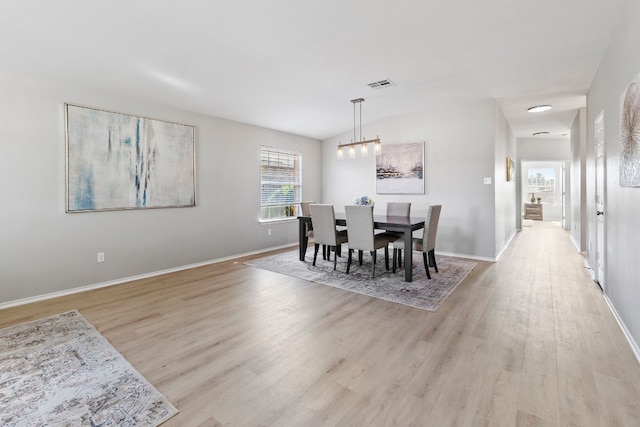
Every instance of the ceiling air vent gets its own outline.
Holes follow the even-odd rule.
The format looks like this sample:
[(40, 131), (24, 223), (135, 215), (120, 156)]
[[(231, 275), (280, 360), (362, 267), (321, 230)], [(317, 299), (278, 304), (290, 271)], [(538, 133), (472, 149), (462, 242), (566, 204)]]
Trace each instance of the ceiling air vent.
[(369, 86), (374, 89), (379, 89), (392, 86), (395, 86), (395, 83), (388, 79), (383, 79), (385, 80), (375, 81), (377, 82), (368, 83), (368, 87)]

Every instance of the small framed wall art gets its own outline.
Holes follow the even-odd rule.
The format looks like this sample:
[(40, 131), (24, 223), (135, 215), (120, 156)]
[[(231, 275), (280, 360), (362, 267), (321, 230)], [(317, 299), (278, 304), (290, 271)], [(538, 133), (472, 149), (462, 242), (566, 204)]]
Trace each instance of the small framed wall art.
[(376, 194), (424, 194), (425, 189), (424, 166), (424, 141), (419, 142), (396, 144), (388, 144), (383, 146), (381, 154), (376, 156)]
[(513, 160), (508, 157), (506, 159), (506, 180), (507, 182), (511, 182), (515, 180), (515, 165)]

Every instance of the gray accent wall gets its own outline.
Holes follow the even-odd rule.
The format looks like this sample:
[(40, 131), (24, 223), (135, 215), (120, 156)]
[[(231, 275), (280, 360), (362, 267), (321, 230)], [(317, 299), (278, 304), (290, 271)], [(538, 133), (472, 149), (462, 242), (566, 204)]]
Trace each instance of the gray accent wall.
[(640, 2), (625, 2), (625, 10), (595, 76), (587, 97), (587, 188), (587, 256), (590, 264), (595, 268), (596, 263), (595, 256), (596, 234), (594, 122), (600, 112), (604, 112), (606, 173), (605, 180), (605, 275), (603, 279), (606, 296), (631, 339), (635, 341), (636, 355), (640, 357), (637, 344), (640, 340), (640, 311), (637, 306), (640, 301), (640, 246), (638, 239), (640, 232), (640, 188), (619, 187), (620, 135), (620, 117), (621, 99), (628, 85), (640, 71), (640, 58), (639, 52), (640, 30), (637, 21), (640, 14)]
[[(297, 221), (260, 224), (260, 146), (267, 145), (299, 151), (303, 157), (303, 197), (307, 200), (319, 200), (321, 196), (321, 141), (193, 113), (162, 105), (89, 91), (69, 83), (43, 80), (0, 71), (0, 168), (2, 208), (0, 214), (0, 304), (8, 302), (117, 280), (289, 244), (297, 241)], [(196, 127), (197, 177), (197, 207), (65, 214), (65, 155), (64, 102), (192, 125)], [(107, 262), (97, 263), (97, 252), (105, 252)]]

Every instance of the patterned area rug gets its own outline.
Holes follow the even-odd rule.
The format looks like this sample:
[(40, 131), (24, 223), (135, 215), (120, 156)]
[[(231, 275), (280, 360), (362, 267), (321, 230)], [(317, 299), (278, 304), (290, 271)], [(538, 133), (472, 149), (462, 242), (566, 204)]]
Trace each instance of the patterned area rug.
[(349, 273), (345, 275), (346, 267), (346, 248), (342, 257), (338, 257), (337, 271), (333, 271), (333, 261), (324, 261), (319, 253), (316, 267), (312, 266), (313, 251), (311, 247), (307, 252), (306, 260), (303, 262), (298, 259), (298, 251), (287, 252), (246, 262), (247, 265), (354, 292), (430, 311), (436, 311), (440, 306), (477, 264), (473, 261), (441, 256), (437, 256), (438, 273), (431, 269), (431, 280), (427, 279), (422, 262), (422, 254), (418, 251), (413, 253), (413, 282), (404, 282), (404, 268), (399, 268), (395, 274), (385, 270), (382, 250), (378, 255), (375, 278), (371, 278), (371, 266), (369, 254), (365, 254), (362, 267), (358, 263), (356, 254)]
[(10, 327), (0, 330), (0, 426), (157, 426), (178, 412), (176, 408), (127, 362), (93, 326), (77, 310)]

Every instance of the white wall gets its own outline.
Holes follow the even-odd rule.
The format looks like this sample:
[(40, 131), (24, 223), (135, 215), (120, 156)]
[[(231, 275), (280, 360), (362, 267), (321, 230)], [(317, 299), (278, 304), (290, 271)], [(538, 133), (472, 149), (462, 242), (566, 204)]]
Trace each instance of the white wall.
[(508, 182), (506, 179), (506, 158), (508, 157), (516, 163), (516, 139), (501, 109), (496, 108), (495, 164), (495, 179), (496, 233), (495, 240), (498, 251), (505, 247), (516, 231), (516, 200), (517, 166), (513, 181)]
[[(380, 135), (384, 149), (385, 145), (419, 141), (425, 141), (425, 168), (426, 190), (424, 195), (379, 195), (375, 193), (375, 157), (371, 155), (365, 158), (336, 160), (337, 144), (351, 141), (351, 132), (323, 141), (323, 201), (335, 205), (337, 211), (342, 206), (352, 203), (353, 198), (360, 195), (369, 195), (376, 201), (374, 212), (384, 213), (388, 201), (411, 201), (413, 215), (425, 215), (427, 206), (434, 204), (443, 204), (438, 231), (436, 252), (447, 253), (493, 259), (500, 248), (496, 249), (496, 175), (495, 155), (496, 135), (496, 103), (492, 99), (471, 104), (444, 107), (440, 109), (391, 118), (363, 125), (363, 136), (368, 139)], [(484, 176), (492, 178), (492, 185), (483, 184)], [(504, 181), (505, 167), (501, 164), (500, 179)], [(508, 234), (508, 230), (502, 230), (501, 234)], [(348, 109), (344, 114), (349, 117)]]
[(630, 82), (640, 71), (640, 55), (638, 55), (638, 40), (640, 40), (640, 28), (637, 24), (637, 18), (640, 14), (640, 2), (625, 2), (625, 9), (620, 22), (595, 76), (587, 98), (587, 146), (588, 150), (587, 165), (587, 212), (588, 218), (587, 247), (591, 242), (593, 250), (588, 250), (587, 254), (590, 264), (595, 267), (595, 228), (596, 224), (595, 207), (595, 164), (593, 123), (600, 112), (604, 110), (605, 136), (605, 160), (606, 164), (605, 187), (605, 264), (606, 274), (603, 280), (607, 297), (610, 300), (621, 320), (636, 343), (640, 342), (640, 311), (637, 306), (640, 299), (640, 246), (637, 241), (640, 231), (640, 188), (619, 187), (619, 166), (620, 110), (621, 98)]
[[(264, 226), (258, 223), (260, 184), (259, 150), (262, 144), (300, 151), (303, 156), (303, 198), (321, 200), (321, 141), (188, 112), (151, 103), (126, 99), (85, 90), (67, 83), (41, 80), (0, 71), (0, 115), (2, 119), (0, 130), (0, 198), (3, 202), (0, 219), (3, 225), (0, 237), (0, 303), (207, 261), (281, 245), (297, 241), (297, 221)], [(197, 208), (188, 208), (65, 214), (65, 150), (63, 106), (65, 102), (193, 125), (196, 129), (197, 173)], [(106, 263), (97, 264), (95, 254), (100, 251), (106, 252)], [(267, 227), (272, 228), (272, 236), (267, 236)]]

